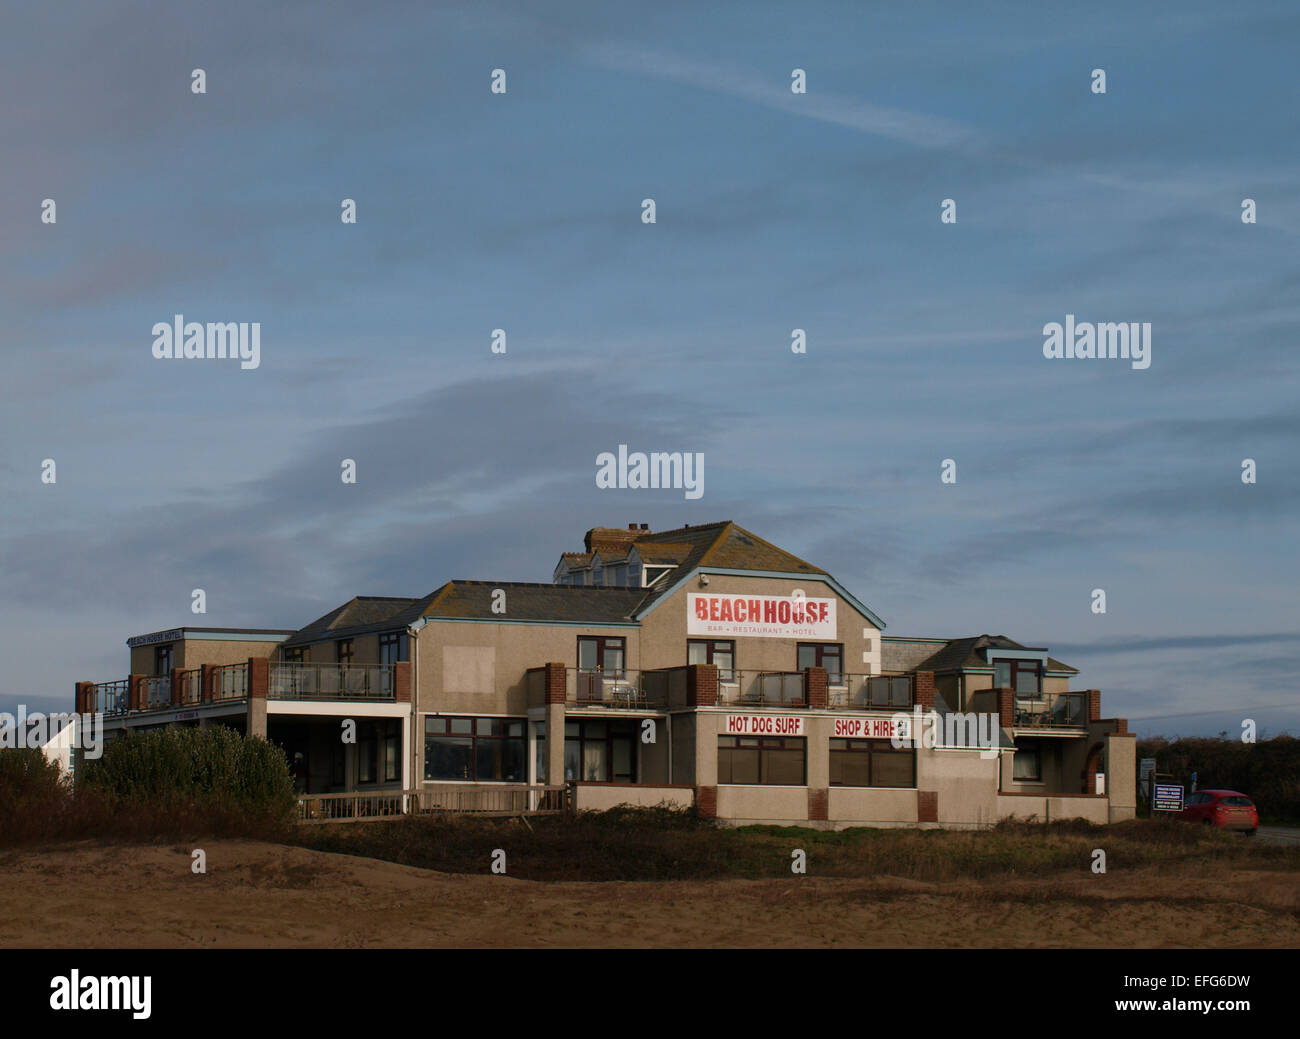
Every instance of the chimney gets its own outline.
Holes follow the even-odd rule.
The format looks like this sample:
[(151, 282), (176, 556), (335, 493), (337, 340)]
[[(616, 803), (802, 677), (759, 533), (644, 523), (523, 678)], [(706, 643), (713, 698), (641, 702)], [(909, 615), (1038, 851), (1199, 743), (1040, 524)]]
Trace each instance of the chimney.
[(633, 522), (628, 524), (629, 531), (635, 531), (637, 528), (637, 524)]
[(640, 523), (640, 529), (647, 532), (649, 528), (647, 523)]

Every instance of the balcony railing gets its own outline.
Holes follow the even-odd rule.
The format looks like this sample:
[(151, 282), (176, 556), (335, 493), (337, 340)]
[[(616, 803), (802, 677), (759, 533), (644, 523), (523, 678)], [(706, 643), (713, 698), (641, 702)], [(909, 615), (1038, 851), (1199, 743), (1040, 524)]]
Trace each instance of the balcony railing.
[(1087, 693), (1068, 693), (1042, 694), (1036, 697), (1017, 695), (1013, 702), (1013, 727), (1018, 728), (1042, 728), (1049, 729), (1072, 728), (1086, 728), (1088, 717)]
[(904, 674), (869, 675), (839, 675), (839, 682), (832, 681), (836, 676), (828, 676), (827, 704), (830, 708), (909, 710), (913, 707), (913, 689), (912, 676)]
[(566, 702), (582, 705), (618, 708), (660, 708), (668, 705), (670, 676), (665, 671), (608, 670), (576, 668), (566, 670)]
[(92, 706), (94, 711), (109, 716), (127, 714), (129, 689), (130, 685), (129, 679), (123, 679), (96, 684), (94, 702)]
[(171, 700), (171, 675), (166, 675), (144, 677), (142, 684), (142, 691), (144, 710), (153, 710), (170, 706)]
[(284, 663), (270, 664), (268, 698), (279, 700), (394, 700), (393, 668), (387, 666), (338, 664), (298, 663)]
[(727, 669), (719, 669), (718, 694), (720, 703), (799, 706), (804, 703), (804, 676), (803, 672), (762, 671)]
[(247, 695), (247, 663), (239, 663), (213, 667), (213, 684), (211, 698), (213, 702), (245, 699)]

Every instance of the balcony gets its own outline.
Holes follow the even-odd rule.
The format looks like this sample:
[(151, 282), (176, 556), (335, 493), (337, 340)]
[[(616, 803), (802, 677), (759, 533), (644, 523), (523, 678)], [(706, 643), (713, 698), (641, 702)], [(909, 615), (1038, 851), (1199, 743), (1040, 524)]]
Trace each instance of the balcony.
[(395, 697), (392, 667), (376, 665), (328, 664), (273, 662), (269, 667), (268, 700), (331, 700), (394, 701)]
[(1087, 693), (1068, 693), (1044, 694), (1034, 697), (1018, 695), (1013, 698), (1013, 728), (1053, 730), (1070, 729), (1086, 729), (1088, 721)]
[(840, 675), (838, 683), (834, 681), (835, 676), (828, 676), (827, 706), (831, 708), (865, 710), (911, 710), (914, 700), (912, 675), (905, 674), (860, 675)]
[(759, 671), (720, 668), (718, 672), (718, 703), (723, 704), (737, 704), (783, 706), (800, 706), (804, 704), (804, 676), (803, 672)]
[[(913, 683), (910, 675), (859, 675), (843, 673), (827, 673), (826, 707), (832, 709), (865, 710), (910, 710), (913, 703)], [(805, 706), (805, 676), (803, 672), (754, 671), (719, 669), (719, 703), (777, 706)]]
[(203, 689), (203, 669), (177, 670), (169, 674), (140, 676), (93, 684), (88, 709), (111, 718), (146, 712), (172, 710), (182, 706), (199, 706), (245, 700), (248, 694), (248, 666), (247, 662), (209, 667), (208, 689)]

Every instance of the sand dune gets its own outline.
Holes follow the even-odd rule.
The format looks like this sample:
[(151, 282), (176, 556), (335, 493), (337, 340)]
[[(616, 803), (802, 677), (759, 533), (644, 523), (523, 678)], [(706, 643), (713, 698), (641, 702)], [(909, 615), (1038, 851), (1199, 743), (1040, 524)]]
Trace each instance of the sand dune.
[(798, 876), (780, 880), (642, 883), (541, 883), (505, 877), (444, 874), (383, 862), (251, 841), (207, 841), (207, 874), (192, 874), (190, 848), (170, 845), (106, 845), (90, 842), (0, 854), (0, 946), (11, 947), (852, 947), (1300, 947), (1299, 895), (1294, 874), (1245, 870), (1206, 877), (1114, 872), (1105, 876), (937, 885), (887, 876), (863, 879)]

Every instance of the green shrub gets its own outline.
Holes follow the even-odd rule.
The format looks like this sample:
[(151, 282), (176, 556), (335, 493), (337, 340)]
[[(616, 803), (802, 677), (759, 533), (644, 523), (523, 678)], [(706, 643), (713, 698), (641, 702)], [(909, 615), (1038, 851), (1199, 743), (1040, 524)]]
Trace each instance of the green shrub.
[(147, 732), (134, 731), (106, 744), (101, 758), (87, 761), (78, 774), (80, 790), (102, 794), (115, 801), (165, 808), (190, 807), (231, 809), (253, 814), (275, 816), (292, 814), (294, 801), (291, 777), (283, 750), (258, 737), (247, 737), (226, 726), (164, 728)]

